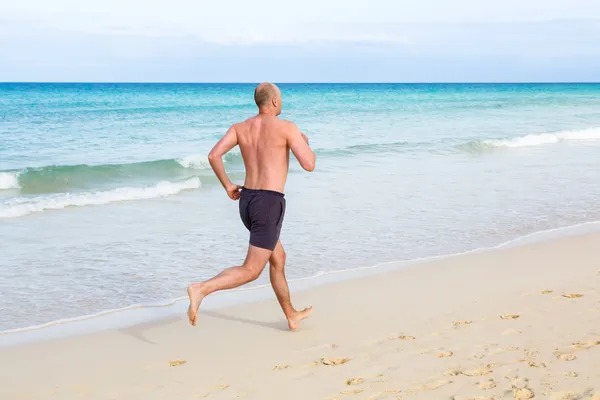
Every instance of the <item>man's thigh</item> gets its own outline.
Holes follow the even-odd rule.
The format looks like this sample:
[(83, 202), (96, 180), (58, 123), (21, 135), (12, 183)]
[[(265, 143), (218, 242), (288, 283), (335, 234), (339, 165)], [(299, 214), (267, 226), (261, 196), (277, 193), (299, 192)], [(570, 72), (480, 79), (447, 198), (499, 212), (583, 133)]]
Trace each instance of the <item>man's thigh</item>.
[(249, 245), (247, 254), (246, 258), (244, 262), (244, 267), (248, 268), (254, 271), (258, 274), (262, 272), (271, 256), (273, 252), (272, 250), (262, 248), (251, 245)]

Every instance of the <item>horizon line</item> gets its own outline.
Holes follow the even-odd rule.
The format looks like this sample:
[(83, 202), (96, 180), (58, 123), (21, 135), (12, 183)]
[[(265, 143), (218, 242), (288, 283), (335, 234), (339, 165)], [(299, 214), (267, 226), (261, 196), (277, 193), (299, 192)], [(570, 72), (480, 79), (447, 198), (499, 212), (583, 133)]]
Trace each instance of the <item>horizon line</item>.
[(329, 82), (325, 81), (203, 81), (107, 81), (0, 81), (0, 84), (188, 84), (192, 85), (213, 84), (225, 85), (246, 84), (258, 84), (262, 82), (272, 82), (278, 84), (290, 85), (297, 84), (312, 84), (316, 85), (321, 84), (600, 84), (600, 81), (577, 81), (572, 81), (403, 81), (333, 81)]

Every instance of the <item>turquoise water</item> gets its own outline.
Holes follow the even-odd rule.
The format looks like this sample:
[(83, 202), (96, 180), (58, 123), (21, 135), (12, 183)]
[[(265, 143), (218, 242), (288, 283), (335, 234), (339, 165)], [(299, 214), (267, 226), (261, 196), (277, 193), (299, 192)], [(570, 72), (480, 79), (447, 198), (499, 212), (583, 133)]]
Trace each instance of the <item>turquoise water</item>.
[[(228, 199), (207, 165), (206, 154), (230, 124), (254, 114), (253, 85), (237, 84), (0, 84), (0, 310), (0, 332), (140, 304), (155, 304), (183, 296), (188, 282), (210, 277), (224, 267), (240, 263), (246, 253), (247, 236), (237, 214), (237, 204)], [(281, 85), (284, 98), (284, 118), (294, 120), (309, 137), (318, 156), (316, 172), (311, 175), (292, 165), (287, 188), (288, 207), (281, 239), (288, 253), (288, 278), (296, 279), (388, 261), (440, 255), (495, 245), (537, 231), (600, 220), (600, 84), (360, 84)], [(242, 183), (244, 174), (239, 149), (226, 157), (226, 167), (235, 181)], [(256, 284), (269, 282), (266, 273)]]

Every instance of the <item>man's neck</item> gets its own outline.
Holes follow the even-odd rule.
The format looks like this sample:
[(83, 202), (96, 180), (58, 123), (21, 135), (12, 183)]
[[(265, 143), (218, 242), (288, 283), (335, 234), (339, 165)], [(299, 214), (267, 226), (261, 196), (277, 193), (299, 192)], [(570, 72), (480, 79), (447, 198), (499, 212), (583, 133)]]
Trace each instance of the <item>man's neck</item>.
[(276, 117), (277, 115), (276, 111), (275, 110), (265, 109), (259, 109), (259, 111), (258, 115), (261, 116)]

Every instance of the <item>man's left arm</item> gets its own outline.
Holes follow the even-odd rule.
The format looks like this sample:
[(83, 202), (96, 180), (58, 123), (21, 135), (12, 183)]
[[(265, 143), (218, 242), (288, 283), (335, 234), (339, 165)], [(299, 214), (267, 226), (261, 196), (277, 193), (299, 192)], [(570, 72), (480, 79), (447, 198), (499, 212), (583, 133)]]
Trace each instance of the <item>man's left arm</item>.
[(238, 144), (237, 133), (235, 129), (235, 125), (232, 125), (226, 133), (217, 143), (209, 153), (208, 158), (210, 164), (217, 177), (225, 189), (229, 197), (233, 200), (239, 200), (241, 186), (232, 183), (226, 173), (222, 157)]

